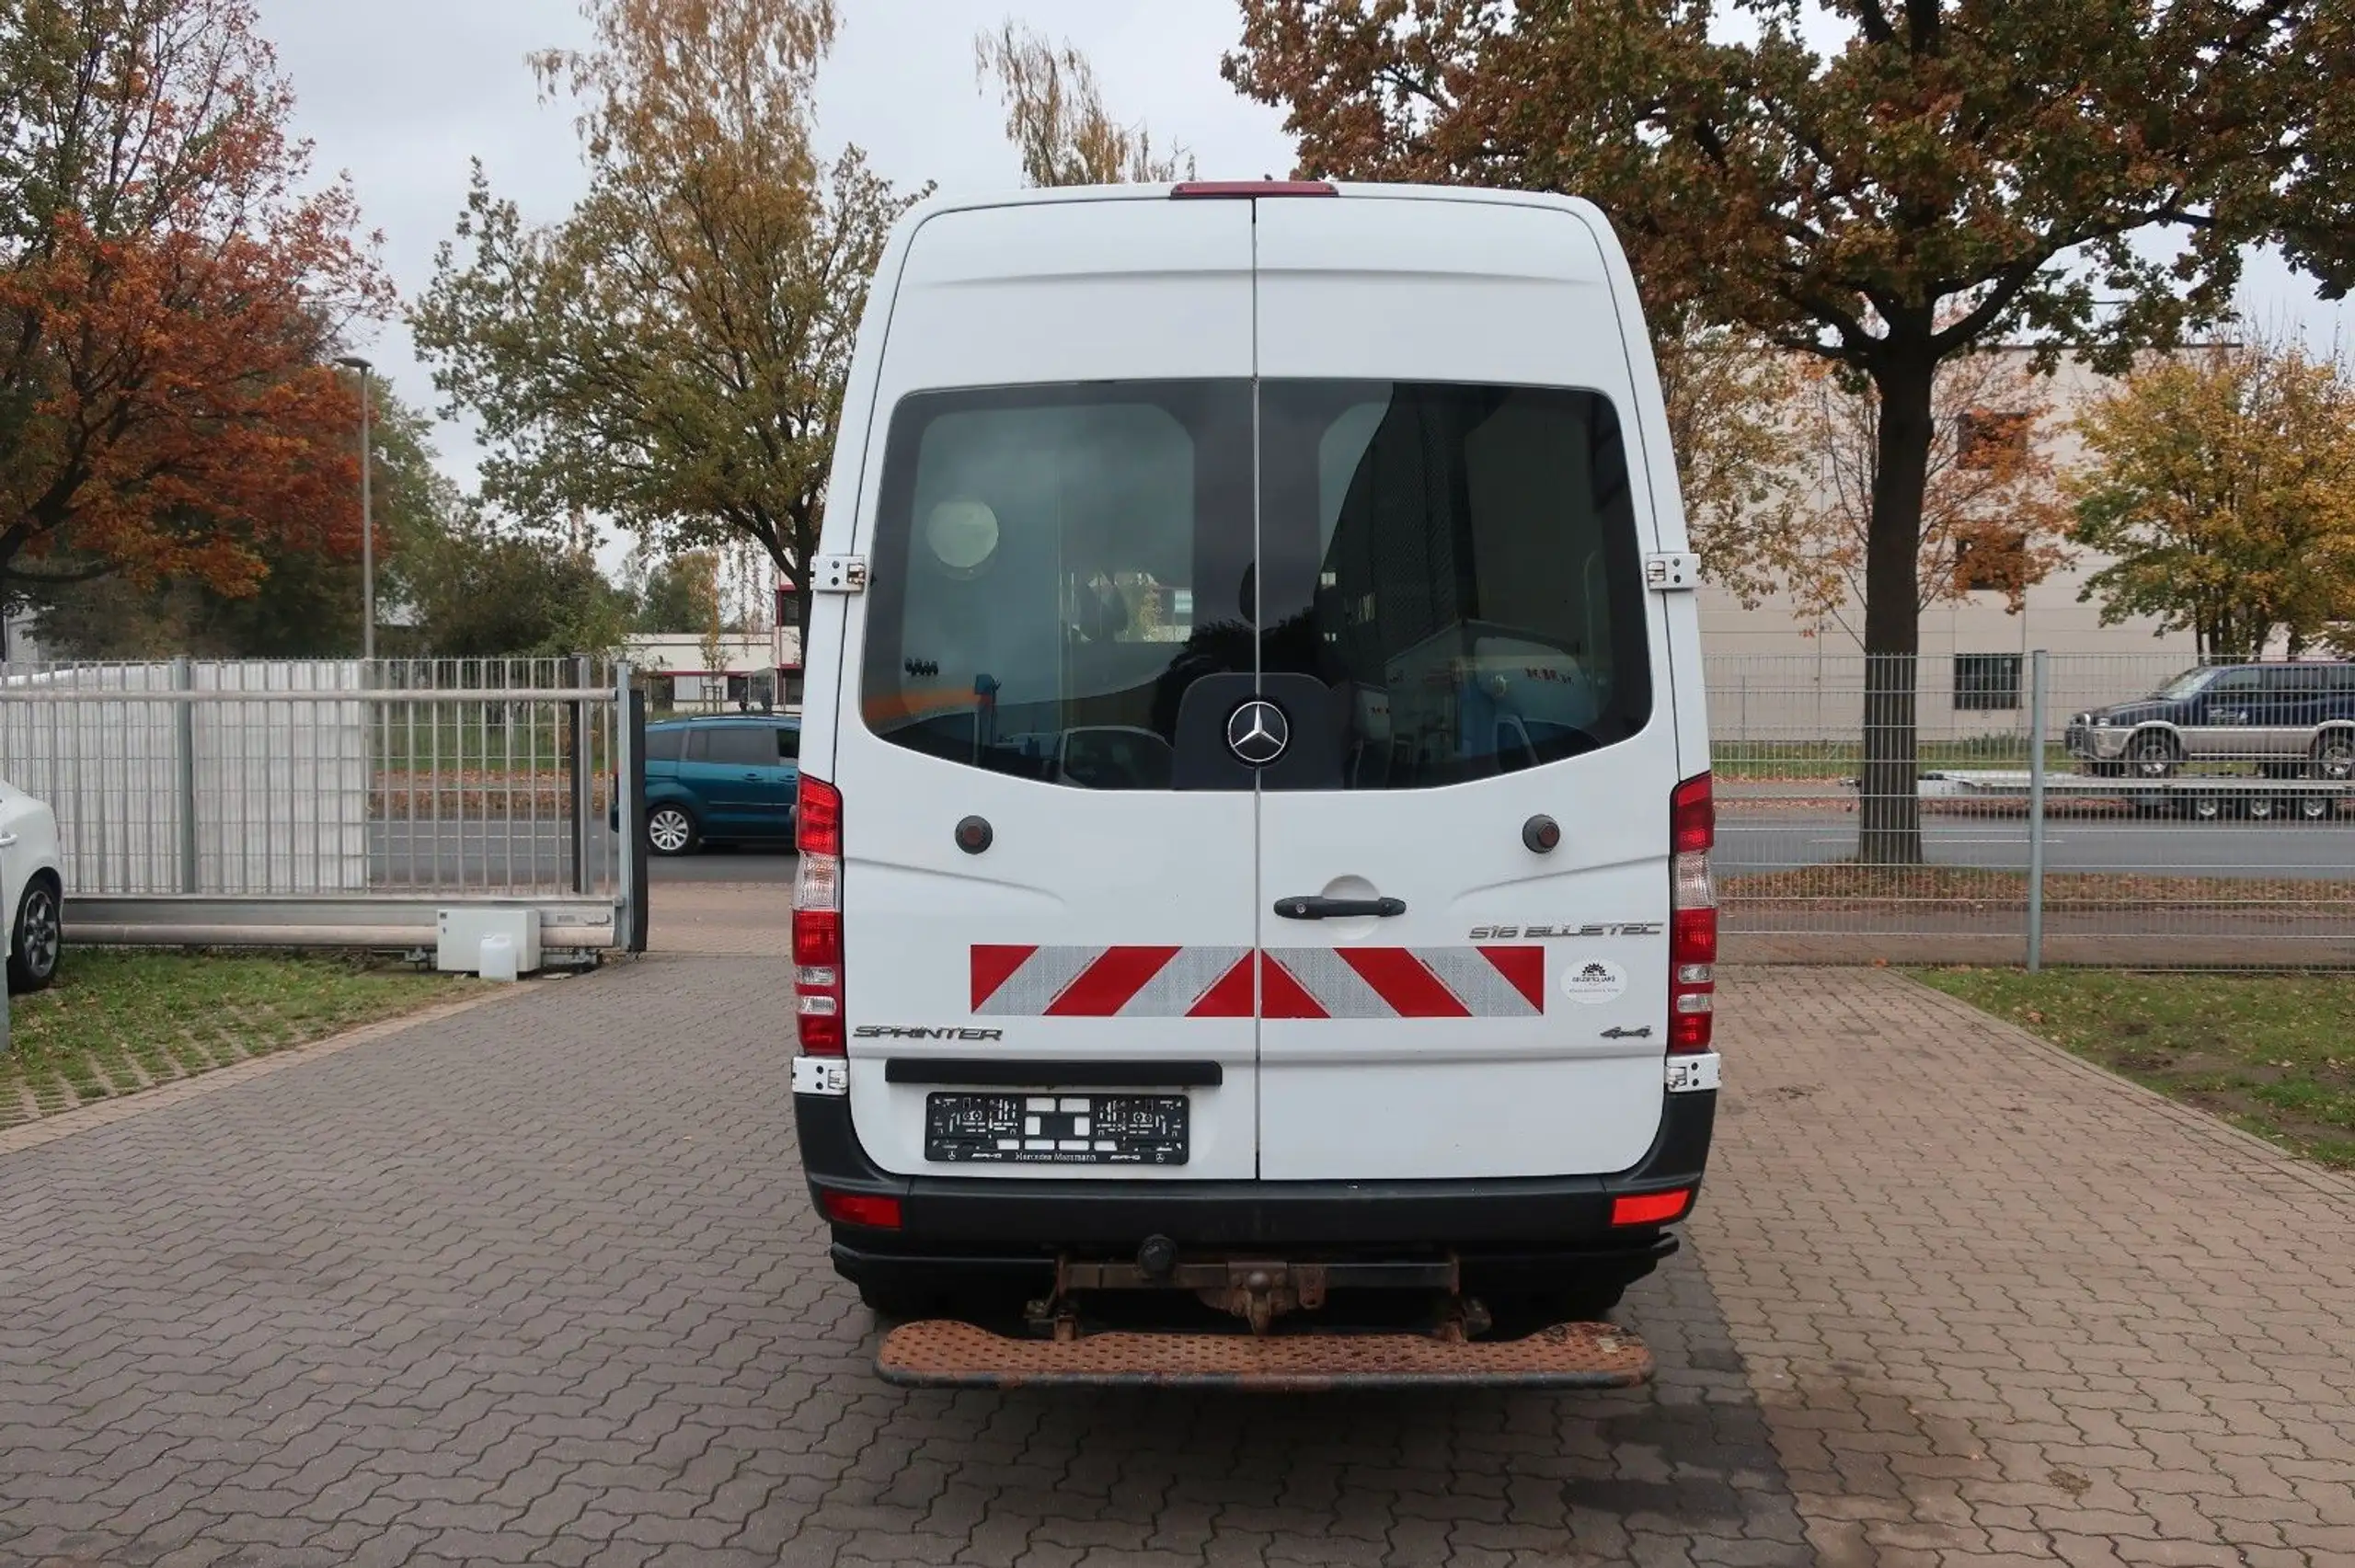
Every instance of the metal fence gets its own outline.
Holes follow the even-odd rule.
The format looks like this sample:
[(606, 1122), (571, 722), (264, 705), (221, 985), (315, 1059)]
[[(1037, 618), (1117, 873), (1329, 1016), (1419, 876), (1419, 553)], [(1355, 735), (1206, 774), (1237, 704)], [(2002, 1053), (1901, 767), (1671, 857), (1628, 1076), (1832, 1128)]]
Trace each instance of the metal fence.
[(155, 662), (0, 667), (0, 775), (51, 804), (60, 820), (69, 934), (75, 941), (430, 946), (440, 910), (462, 904), (537, 909), (544, 947), (590, 949), (626, 944), (641, 894), (618, 832), (615, 780), (632, 778), (627, 669), (569, 659)]
[(2355, 692), (2338, 689), (2346, 667), (2309, 666), (2291, 690), (2208, 701), (2194, 723), (2093, 725), (2094, 713), (2156, 694), (2187, 670), (2180, 657), (2023, 653), (1867, 662), (1860, 654), (1711, 659), (1707, 669), (1719, 815), (1718, 873), (1727, 958), (1735, 961), (2097, 964), (2159, 967), (2355, 965), (2355, 750), (2338, 743), (2332, 715), (2355, 716)]

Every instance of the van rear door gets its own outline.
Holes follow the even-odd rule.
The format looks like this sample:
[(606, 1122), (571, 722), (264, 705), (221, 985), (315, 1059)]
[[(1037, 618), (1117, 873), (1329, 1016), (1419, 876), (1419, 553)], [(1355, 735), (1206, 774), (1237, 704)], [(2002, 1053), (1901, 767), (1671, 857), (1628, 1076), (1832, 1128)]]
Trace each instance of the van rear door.
[(844, 978), (852, 1118), (868, 1156), (893, 1173), (1003, 1178), (1248, 1178), (1255, 1173), (1254, 793), (1219, 743), (1222, 692), (1248, 695), (1256, 650), (1244, 612), (1253, 550), (1251, 203), (1113, 199), (943, 211), (916, 228), (892, 297), (861, 488), (856, 550), (870, 559), (870, 588), (849, 599), (832, 782), (843, 795)]
[(1658, 547), (1619, 311), (1597, 240), (1580, 217), (1562, 209), (1352, 194), (1338, 200), (1257, 201), (1262, 501), (1258, 614), (1266, 692), (1315, 754), (1261, 773), (1260, 1173), (1269, 1180), (1498, 1177), (1613, 1172), (1637, 1164), (1653, 1142), (1661, 1113), (1667, 1024), (1670, 810), (1677, 758), (1665, 612), (1644, 585), (1644, 554)]

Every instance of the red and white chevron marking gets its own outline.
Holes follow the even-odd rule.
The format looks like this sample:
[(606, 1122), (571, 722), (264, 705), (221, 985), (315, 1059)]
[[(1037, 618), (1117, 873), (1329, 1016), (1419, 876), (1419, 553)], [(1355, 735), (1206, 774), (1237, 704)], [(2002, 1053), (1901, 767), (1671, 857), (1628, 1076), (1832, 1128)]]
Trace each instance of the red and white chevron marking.
[(971, 947), (971, 1008), (976, 1016), (1132, 1017), (1251, 1017), (1258, 1000), (1260, 1016), (1281, 1019), (1533, 1017), (1543, 1013), (1545, 994), (1544, 950), (1541, 946), (1281, 948), (1259, 951), (1255, 985), (1254, 949), (1213, 946), (1076, 946), (989, 944)]

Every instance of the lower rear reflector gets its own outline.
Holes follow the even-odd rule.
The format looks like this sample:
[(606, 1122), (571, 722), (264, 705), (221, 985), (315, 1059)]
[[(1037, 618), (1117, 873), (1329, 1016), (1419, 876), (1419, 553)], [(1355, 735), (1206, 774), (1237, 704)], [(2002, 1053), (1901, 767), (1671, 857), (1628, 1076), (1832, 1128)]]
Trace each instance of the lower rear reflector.
[(821, 1194), (821, 1207), (826, 1218), (834, 1222), (883, 1230), (898, 1230), (902, 1223), (900, 1200), (894, 1196), (828, 1192)]
[(1611, 1223), (1615, 1226), (1667, 1223), (1681, 1218), (1688, 1207), (1692, 1195), (1690, 1188), (1658, 1193), (1618, 1196), (1614, 1199)]

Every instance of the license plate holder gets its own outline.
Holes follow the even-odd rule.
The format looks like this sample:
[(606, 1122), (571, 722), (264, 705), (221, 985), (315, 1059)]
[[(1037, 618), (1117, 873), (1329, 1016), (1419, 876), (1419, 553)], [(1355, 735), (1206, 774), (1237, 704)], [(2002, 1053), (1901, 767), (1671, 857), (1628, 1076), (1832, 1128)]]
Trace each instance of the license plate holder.
[(1021, 1164), (1086, 1164), (1184, 1165), (1189, 1159), (1189, 1104), (1183, 1094), (1055, 1093), (936, 1093), (926, 1095), (925, 1158), (928, 1162)]

